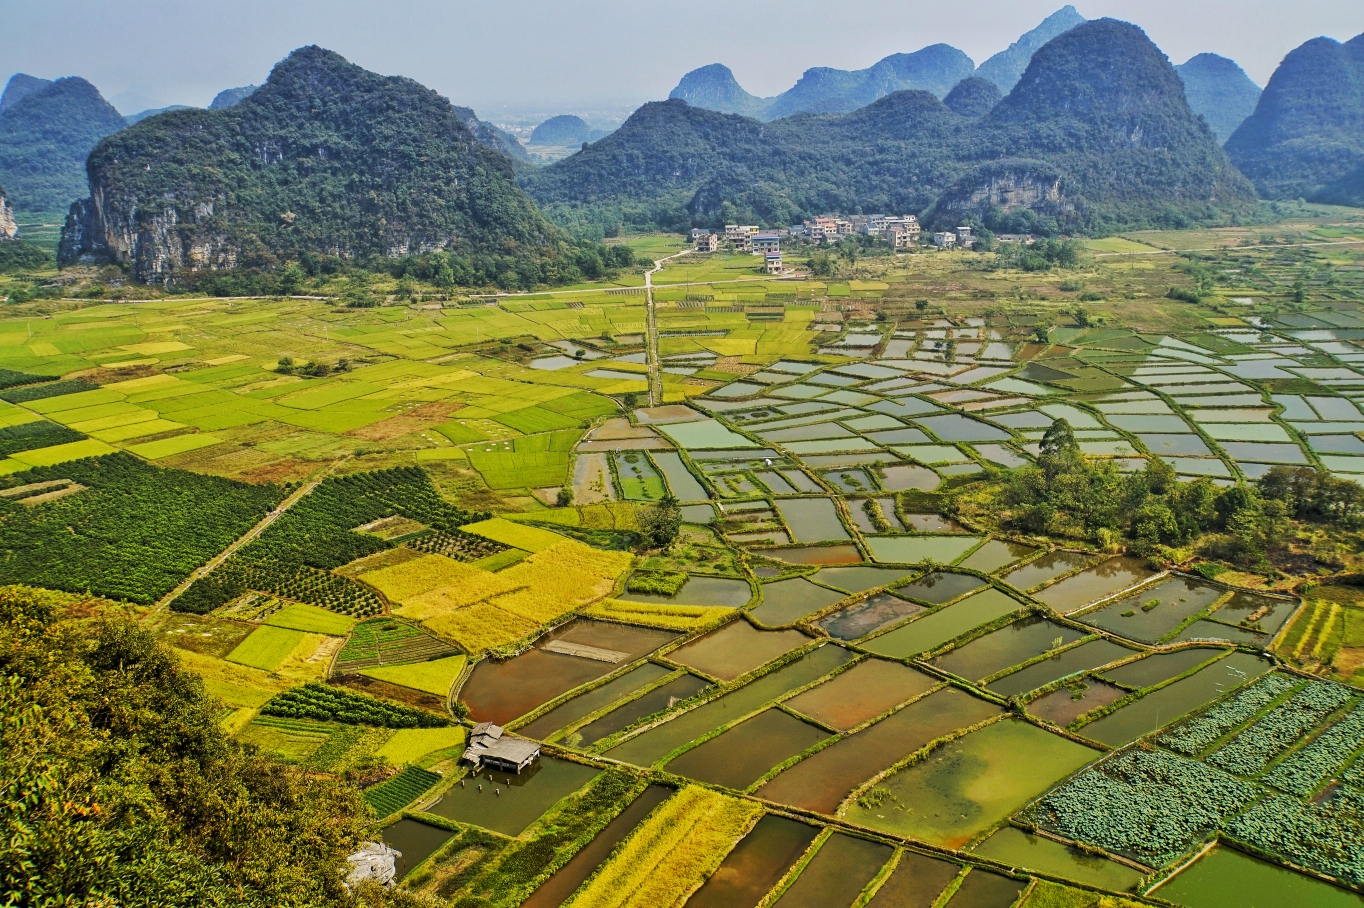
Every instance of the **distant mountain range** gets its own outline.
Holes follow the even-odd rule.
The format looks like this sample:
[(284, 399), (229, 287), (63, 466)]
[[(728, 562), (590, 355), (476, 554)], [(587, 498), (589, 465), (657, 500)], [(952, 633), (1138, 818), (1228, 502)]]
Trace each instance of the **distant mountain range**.
[(575, 115), (559, 115), (544, 121), (534, 129), (528, 143), (532, 145), (549, 146), (574, 146), (586, 142), (594, 141), (607, 135), (610, 131), (594, 129), (583, 119)]
[(563, 250), (563, 238), (516, 186), (509, 157), (486, 147), (467, 122), (473, 115), (410, 79), (373, 74), (322, 48), (299, 48), (275, 67), (265, 85), (226, 110), (182, 110), (149, 118), (99, 142), (88, 161), (90, 199), (73, 204), (63, 231), (59, 255), (61, 262), (110, 261), (129, 266), (136, 280), (167, 285), (191, 272), (245, 267), (272, 268), (307, 255), (392, 256), (447, 250), (463, 258), (485, 257), (486, 270), (537, 268)]
[(1250, 117), (1242, 123), (1225, 145), (1234, 163), (1253, 181), (1262, 196), (1273, 199), (1303, 198), (1310, 201), (1364, 206), (1364, 33), (1344, 44), (1328, 38), (1313, 38), (1287, 55), (1270, 80)]
[(1070, 29), (1037, 50), (1015, 90), (993, 105), (988, 88), (974, 81), (954, 96), (955, 111), (927, 90), (898, 91), (848, 114), (789, 117), (769, 122), (696, 108), (676, 99), (643, 106), (618, 131), (566, 160), (521, 177), (528, 192), (557, 218), (678, 226), (695, 222), (742, 221), (781, 223), (824, 211), (918, 212), (947, 224), (968, 216), (1011, 231), (1048, 223), (1052, 229), (1089, 230), (1214, 218), (1253, 199), (1251, 185), (1233, 168), (1207, 126), (1190, 109), (1174, 67), (1137, 26), (1105, 18)]
[(774, 98), (758, 98), (744, 90), (727, 67), (716, 63), (693, 71), (684, 76), (668, 98), (684, 100), (692, 106), (769, 121), (800, 113), (826, 113), (849, 112), (900, 90), (925, 90), (943, 99), (960, 81), (974, 76), (993, 82), (1003, 96), (1017, 83), (1035, 50), (1055, 37), (1087, 21), (1070, 5), (1057, 11), (1007, 49), (988, 59), (978, 70), (969, 56), (948, 44), (936, 44), (911, 53), (888, 56), (865, 70), (849, 71), (822, 67), (807, 69), (795, 86)]

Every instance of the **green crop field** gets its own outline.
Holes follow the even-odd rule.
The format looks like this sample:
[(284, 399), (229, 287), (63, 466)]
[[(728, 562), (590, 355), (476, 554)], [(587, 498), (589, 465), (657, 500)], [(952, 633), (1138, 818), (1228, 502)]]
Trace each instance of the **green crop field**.
[(270, 626), (335, 636), (346, 636), (356, 624), (354, 619), (314, 606), (296, 603), (287, 605), (265, 619), (265, 623)]
[(269, 626), (261, 626), (254, 631), (226, 657), (228, 661), (268, 671), (274, 671), (306, 640), (306, 633), (300, 630)]

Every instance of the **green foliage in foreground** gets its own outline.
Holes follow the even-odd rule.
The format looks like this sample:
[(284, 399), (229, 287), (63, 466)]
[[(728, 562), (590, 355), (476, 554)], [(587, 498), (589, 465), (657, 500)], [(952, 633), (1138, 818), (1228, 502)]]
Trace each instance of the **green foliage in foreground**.
[(5, 456), (26, 451), (83, 440), (85, 435), (67, 427), (45, 420), (0, 428), (0, 455)]
[(276, 695), (260, 711), (265, 715), (296, 719), (310, 719), (389, 728), (430, 728), (448, 726), (452, 720), (423, 711), (388, 703), (362, 694), (313, 682)]
[(0, 580), (74, 592), (89, 592), (144, 604), (151, 604), (259, 521), (280, 499), (282, 490), (274, 486), (257, 486), (190, 472), (156, 467), (125, 453), (32, 469), (5, 477), (0, 486), (9, 487), (53, 480), (71, 480), (87, 488), (79, 493), (31, 507), (0, 500)]
[(0, 763), (0, 904), (25, 906), (116, 905), (138, 908), (214, 905), (260, 906), (345, 904), (340, 870), (370, 814), (355, 789), (325, 777), (297, 772), (230, 740), (220, 729), (221, 705), (205, 695), (202, 683), (144, 630), (124, 621), (79, 628), (55, 622), (58, 596), (11, 587), (0, 589), (0, 753), (7, 755)]

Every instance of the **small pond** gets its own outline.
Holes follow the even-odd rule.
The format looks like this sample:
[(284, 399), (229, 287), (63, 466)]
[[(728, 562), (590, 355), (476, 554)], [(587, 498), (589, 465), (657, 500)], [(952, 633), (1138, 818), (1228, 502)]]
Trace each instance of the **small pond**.
[(944, 847), (959, 848), (977, 834), (1006, 817), (1062, 779), (1100, 756), (1099, 752), (1018, 719), (1006, 719), (939, 746), (919, 762), (893, 774), (877, 786), (890, 796), (874, 806), (850, 805), (846, 815), (849, 821), (893, 834), (915, 837)]
[(641, 719), (667, 709), (676, 703), (690, 698), (710, 686), (709, 681), (687, 673), (626, 703), (566, 736), (564, 743), (574, 746), (589, 747), (597, 742), (630, 726)]
[(1172, 577), (1153, 586), (1142, 589), (1132, 595), (1119, 599), (1083, 616), (1084, 622), (1127, 638), (1150, 644), (1154, 644), (1186, 619), (1212, 605), (1222, 594), (1222, 589), (1190, 578)]
[(436, 816), (481, 827), (509, 836), (517, 836), (560, 800), (581, 788), (598, 775), (599, 769), (543, 755), (519, 776), (498, 772), (472, 774), (449, 790), (429, 811)]
[(762, 624), (771, 627), (789, 625), (846, 597), (845, 593), (825, 588), (802, 578), (795, 578), (762, 585), (762, 603), (751, 611), (754, 618)]
[(1250, 856), (1223, 845), (1218, 845), (1172, 879), (1155, 890), (1152, 896), (1191, 908), (1281, 908), (1285, 906), (1308, 906), (1312, 908), (1361, 908), (1364, 904), (1364, 895), (1337, 887), (1329, 883)]
[(885, 466), (881, 470), (882, 477), (881, 484), (888, 491), (898, 491), (911, 490), (932, 491), (940, 485), (941, 480), (937, 473), (925, 467), (908, 465)]
[(932, 572), (899, 588), (896, 594), (935, 605), (943, 604), (985, 586), (985, 582), (971, 575), (942, 572)]
[(1084, 714), (1109, 705), (1121, 699), (1128, 693), (1124, 689), (1108, 684), (1091, 680), (1078, 683), (1075, 690), (1064, 687), (1036, 699), (1028, 705), (1028, 711), (1039, 718), (1046, 720), (1064, 728)]
[(867, 908), (931, 908), (939, 895), (960, 871), (959, 865), (910, 851), (903, 851), (892, 875), (880, 886)]
[(517, 734), (542, 741), (555, 732), (616, 701), (639, 691), (669, 674), (670, 670), (662, 666), (647, 663), (595, 689), (577, 696), (517, 730)]
[(1094, 567), (1065, 579), (1035, 594), (1036, 598), (1064, 614), (1075, 611), (1105, 597), (1141, 582), (1155, 574), (1145, 560), (1129, 556), (1119, 556), (1103, 562)]
[(624, 601), (681, 605), (698, 605), (739, 607), (745, 605), (751, 597), (751, 590), (746, 580), (691, 575), (676, 595), (671, 597), (659, 594), (641, 593), (626, 593), (617, 598)]
[(1134, 651), (1105, 639), (1097, 639), (1064, 651), (1049, 658), (991, 682), (986, 686), (991, 692), (1007, 697), (1037, 689), (1061, 678), (1134, 655)]
[(412, 819), (404, 818), (384, 828), (381, 835), (383, 842), (402, 854), (396, 860), (397, 880), (401, 881), (410, 871), (423, 862), (454, 836), (454, 832)]
[(1035, 548), (1021, 544), (991, 538), (960, 563), (962, 567), (987, 573), (992, 573), (1006, 566), (1031, 555), (1035, 552)]
[(793, 564), (812, 565), (836, 565), (862, 563), (863, 557), (855, 545), (814, 546), (794, 546), (767, 551), (762, 554)]
[(638, 658), (681, 636), (674, 632), (603, 622), (578, 619), (546, 635), (534, 648), (506, 661), (487, 659), (477, 665), (459, 693), (459, 699), (470, 707), (470, 716), (476, 721), (488, 721), (503, 724), (574, 688), (615, 671), (620, 664), (544, 651), (541, 647), (546, 643), (557, 640), (625, 653), (624, 662)]
[(1002, 576), (1003, 580), (1018, 589), (1024, 591), (1033, 589), (1058, 577), (1076, 570), (1092, 562), (1096, 557), (1088, 554), (1058, 550), (1043, 555), (1024, 565)]
[(972, 536), (883, 536), (868, 539), (867, 543), (875, 560), (887, 563), (904, 563), (909, 564), (922, 563), (930, 560), (939, 564), (951, 564), (979, 543), (980, 538)]
[(801, 543), (845, 540), (850, 537), (839, 518), (834, 503), (830, 499), (789, 499), (778, 502), (776, 506), (795, 539)]
[(1028, 833), (1015, 827), (1005, 826), (972, 850), (976, 854), (990, 858), (1009, 866), (1046, 873), (1109, 890), (1120, 892), (1132, 892), (1144, 877), (1140, 871), (1104, 857), (1085, 853), (1049, 838)]

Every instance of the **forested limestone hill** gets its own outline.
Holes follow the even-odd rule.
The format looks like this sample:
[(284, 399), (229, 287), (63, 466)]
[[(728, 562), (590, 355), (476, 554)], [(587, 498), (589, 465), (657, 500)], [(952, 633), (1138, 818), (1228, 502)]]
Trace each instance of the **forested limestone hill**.
[(1265, 197), (1273, 199), (1303, 198), (1315, 202), (1364, 205), (1364, 33), (1343, 44), (1328, 38), (1314, 38), (1289, 53), (1272, 76), (1253, 113), (1226, 142), (1227, 153)]
[(1211, 53), (1202, 53), (1175, 68), (1185, 88), (1185, 94), (1191, 108), (1205, 120), (1221, 142), (1225, 142), (1242, 122), (1253, 112), (1262, 91), (1234, 61)]
[(643, 106), (614, 134), (567, 159), (521, 179), (533, 197), (564, 222), (613, 221), (675, 227), (739, 219), (775, 225), (828, 210), (925, 212), (946, 222), (972, 216), (1003, 228), (1106, 229), (1121, 225), (1172, 224), (1216, 219), (1253, 198), (1252, 188), (1229, 163), (1211, 132), (1189, 108), (1173, 66), (1138, 27), (1113, 20), (1097, 20), (1070, 30), (1038, 50), (1015, 91), (977, 120), (957, 114), (928, 92), (900, 91), (847, 115), (798, 115), (769, 123), (695, 108), (677, 100)]
[(548, 268), (563, 249), (562, 237), (513, 182), (510, 159), (483, 146), (464, 120), (473, 115), (412, 80), (370, 73), (319, 47), (301, 48), (277, 65), (265, 85), (228, 110), (182, 110), (148, 119), (99, 144), (89, 159), (89, 200), (74, 205), (62, 235), (61, 260), (105, 259), (129, 265), (138, 280), (168, 284), (185, 271), (242, 267), (271, 268), (302, 255), (395, 256), (441, 249), (483, 261), (480, 271)]
[(85, 160), (100, 139), (124, 128), (126, 120), (84, 79), (72, 77), (49, 82), (20, 74), (12, 78), (0, 104), (0, 182), (8, 188), (10, 200), (17, 210), (34, 212), (61, 210), (85, 194)]
[(1006, 49), (987, 59), (976, 71), (975, 76), (992, 82), (1004, 93), (1010, 92), (1021, 78), (1036, 51), (1054, 38), (1088, 21), (1071, 5), (1067, 5), (1048, 17), (1036, 27), (1023, 35)]

